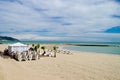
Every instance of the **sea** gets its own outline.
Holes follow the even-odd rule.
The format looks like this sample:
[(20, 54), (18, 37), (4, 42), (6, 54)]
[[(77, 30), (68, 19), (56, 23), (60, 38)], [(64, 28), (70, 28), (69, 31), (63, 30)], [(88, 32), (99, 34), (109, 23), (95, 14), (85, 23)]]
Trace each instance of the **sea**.
[[(100, 53), (111, 54), (120, 55), (120, 42), (76, 42), (62, 41), (21, 41), (21, 43), (28, 44), (66, 44), (71, 46), (63, 46), (59, 48), (61, 49), (65, 49), (74, 51), (85, 52), (87, 52)], [(13, 42), (1, 42), (4, 44), (11, 44), (15, 42)]]

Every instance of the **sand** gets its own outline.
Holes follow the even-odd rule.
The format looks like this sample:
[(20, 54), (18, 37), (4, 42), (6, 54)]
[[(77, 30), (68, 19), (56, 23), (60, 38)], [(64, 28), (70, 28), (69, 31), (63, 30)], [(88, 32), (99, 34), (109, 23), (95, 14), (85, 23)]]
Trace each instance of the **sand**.
[[(93, 53), (79, 52), (75, 52), (72, 54), (63, 54), (59, 53), (56, 58), (50, 57), (41, 57), (40, 60), (26, 61), (19, 62), (13, 59), (0, 57), (0, 80), (120, 80), (120, 55), (104, 54)], [(1, 52), (6, 46), (4, 45), (0, 45), (0, 50)], [(2, 46), (2, 49), (1, 47)]]

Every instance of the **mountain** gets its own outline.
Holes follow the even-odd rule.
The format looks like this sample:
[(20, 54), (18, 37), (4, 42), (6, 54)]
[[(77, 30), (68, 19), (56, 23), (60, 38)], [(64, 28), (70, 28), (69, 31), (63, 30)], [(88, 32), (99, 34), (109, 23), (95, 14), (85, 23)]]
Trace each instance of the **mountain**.
[(17, 39), (12, 37), (4, 36), (0, 36), (0, 42), (9, 41), (15, 42), (19, 42), (20, 40)]

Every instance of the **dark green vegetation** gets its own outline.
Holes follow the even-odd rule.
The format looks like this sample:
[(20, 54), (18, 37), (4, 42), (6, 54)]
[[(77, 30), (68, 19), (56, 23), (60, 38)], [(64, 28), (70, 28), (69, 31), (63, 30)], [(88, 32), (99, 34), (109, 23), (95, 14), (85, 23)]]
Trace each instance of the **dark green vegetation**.
[(90, 46), (103, 47), (120, 47), (120, 46), (116, 45), (104, 44), (67, 44), (67, 45), (80, 46)]
[(37, 52), (39, 50), (40, 46), (40, 44), (35, 44), (37, 45), (33, 44), (32, 43), (32, 48)]
[(21, 40), (18, 40), (18, 39), (6, 36), (0, 36), (0, 42), (10, 41), (15, 42), (19, 42)]

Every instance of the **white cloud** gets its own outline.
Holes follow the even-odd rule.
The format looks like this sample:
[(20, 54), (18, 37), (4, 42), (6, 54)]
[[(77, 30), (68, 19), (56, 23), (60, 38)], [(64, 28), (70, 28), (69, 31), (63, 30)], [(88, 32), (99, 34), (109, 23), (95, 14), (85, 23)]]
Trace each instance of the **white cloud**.
[[(0, 25), (1, 27), (0, 32), (11, 32), (9, 33), (0, 33), (3, 35), (11, 34), (14, 37), (19, 38), (20, 35), (26, 36), (28, 37), (20, 37), (20, 39), (34, 39), (32, 38), (33, 36), (35, 40), (43, 39), (48, 40), (48, 39), (53, 40), (57, 40), (68, 39), (67, 35), (68, 36), (71, 36), (71, 38), (69, 37), (71, 40), (75, 40), (76, 37), (72, 37), (74, 36), (83, 37), (78, 39), (83, 40), (91, 37), (91, 41), (95, 41), (98, 36), (99, 41), (100, 40), (103, 41), (107, 40), (102, 38), (101, 36), (100, 38), (101, 34), (109, 39), (108, 35), (109, 36), (114, 38), (114, 36), (118, 38), (120, 35), (120, 34), (111, 34), (103, 33), (104, 31), (105, 30), (115, 26), (119, 26), (120, 24), (120, 19), (115, 18), (111, 17), (111, 16), (115, 14), (120, 15), (119, 12), (118, 8), (120, 8), (120, 5), (115, 2), (116, 1), (110, 0), (52, 0), (54, 1), (49, 0), (43, 1), (45, 0), (18, 0), (22, 2), (22, 4), (20, 3), (14, 2), (10, 2), (0, 1), (0, 11), (1, 9), (0, 16)], [(45, 33), (43, 32), (37, 32), (42, 30), (47, 30), (49, 31)], [(70, 23), (70, 25), (61, 25), (65, 23)], [(61, 19), (53, 18), (54, 17), (62, 17)], [(29, 30), (29, 32), (23, 32), (26, 31)], [(60, 36), (64, 36), (65, 37), (60, 37)], [(50, 38), (52, 35), (52, 39)], [(93, 34), (94, 32), (94, 36)]]

